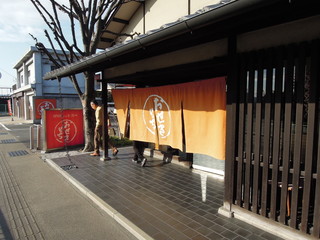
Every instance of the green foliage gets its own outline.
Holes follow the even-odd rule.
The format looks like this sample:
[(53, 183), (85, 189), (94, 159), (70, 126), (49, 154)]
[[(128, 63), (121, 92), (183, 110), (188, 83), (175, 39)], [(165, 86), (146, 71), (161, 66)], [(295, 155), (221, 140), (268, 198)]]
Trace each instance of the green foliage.
[(110, 143), (114, 146), (117, 147), (132, 146), (132, 141), (127, 138), (123, 138), (121, 139), (117, 137), (113, 136), (110, 136), (109, 139)]

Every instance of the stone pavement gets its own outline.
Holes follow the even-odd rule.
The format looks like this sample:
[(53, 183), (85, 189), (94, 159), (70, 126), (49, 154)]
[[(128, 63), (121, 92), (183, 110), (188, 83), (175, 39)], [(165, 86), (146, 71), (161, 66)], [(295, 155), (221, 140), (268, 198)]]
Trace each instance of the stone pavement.
[[(45, 156), (54, 167), (86, 194), (102, 208), (121, 223), (139, 239), (172, 240), (194, 240), (217, 239), (252, 239), (256, 240), (269, 239), (281, 239), (277, 237), (234, 218), (227, 218), (217, 213), (222, 204), (224, 189), (223, 181), (203, 172), (196, 172), (191, 169), (172, 163), (164, 164), (162, 160), (148, 157), (147, 167), (142, 168), (131, 160), (133, 153), (132, 147), (121, 148), (118, 155), (109, 161), (101, 162), (98, 157), (94, 157), (87, 154), (78, 154), (71, 152), (70, 157), (60, 156), (64, 153), (52, 153)], [(73, 163), (78, 167), (62, 171), (63, 166), (67, 166)]]

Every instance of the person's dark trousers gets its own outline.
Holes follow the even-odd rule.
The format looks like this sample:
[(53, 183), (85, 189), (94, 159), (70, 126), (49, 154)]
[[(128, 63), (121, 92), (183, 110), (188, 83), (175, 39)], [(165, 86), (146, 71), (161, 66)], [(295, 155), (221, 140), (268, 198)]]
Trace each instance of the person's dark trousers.
[(145, 143), (140, 141), (133, 141), (134, 156), (134, 160), (140, 161), (138, 160), (143, 160), (144, 158), (143, 154), (145, 149)]
[(101, 145), (102, 147), (102, 126), (97, 126), (95, 127), (94, 136), (94, 152), (99, 154), (100, 150), (99, 149)]

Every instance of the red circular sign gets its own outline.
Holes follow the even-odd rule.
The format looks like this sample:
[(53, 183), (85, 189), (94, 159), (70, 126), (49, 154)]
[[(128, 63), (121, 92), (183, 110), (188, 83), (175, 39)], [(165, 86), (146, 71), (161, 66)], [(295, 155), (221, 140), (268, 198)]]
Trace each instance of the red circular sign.
[(56, 140), (57, 141), (61, 143), (69, 143), (73, 141), (77, 134), (77, 129), (76, 125), (72, 120), (66, 119), (57, 123), (57, 124), (54, 129), (54, 136)]

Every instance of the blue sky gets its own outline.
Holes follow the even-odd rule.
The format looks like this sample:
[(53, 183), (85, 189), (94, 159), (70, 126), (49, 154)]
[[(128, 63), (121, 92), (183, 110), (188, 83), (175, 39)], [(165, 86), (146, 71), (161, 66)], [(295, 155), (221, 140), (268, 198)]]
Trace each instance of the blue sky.
[[(47, 43), (43, 30), (47, 28), (42, 19), (30, 0), (11, 0), (9, 1), (3, 1), (0, 5), (0, 71), (2, 76), (0, 80), (0, 87), (11, 87), (14, 83), (15, 85), (16, 73), (13, 68), (18, 61), (27, 53), (31, 46), (35, 46), (35, 42), (29, 34), (30, 33), (35, 36), (39, 42)], [(41, 2), (49, 8), (51, 7), (49, 0), (42, 0)], [(69, 2), (66, 0), (61, 0), (60, 3)]]

